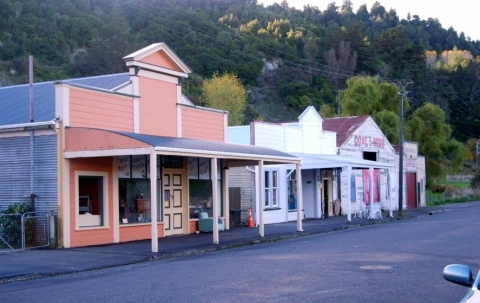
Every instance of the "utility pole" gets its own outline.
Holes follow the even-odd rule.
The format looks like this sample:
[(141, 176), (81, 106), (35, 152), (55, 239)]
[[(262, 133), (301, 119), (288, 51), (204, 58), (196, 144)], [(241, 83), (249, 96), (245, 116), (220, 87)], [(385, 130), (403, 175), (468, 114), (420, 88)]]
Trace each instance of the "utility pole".
[(404, 90), (408, 84), (413, 83), (410, 81), (400, 81), (400, 88), (399, 95), (401, 96), (400, 101), (400, 128), (399, 161), (399, 189), (398, 212), (398, 216), (403, 218), (403, 169), (404, 147), (403, 149), (404, 141), (404, 125), (403, 127), (404, 121), (404, 99), (408, 92)]
[[(35, 181), (34, 177), (35, 173), (34, 171), (35, 167), (34, 162), (34, 132), (33, 127), (30, 131), (30, 193), (30, 202), (33, 210), (35, 210), (35, 202), (36, 194), (34, 193), (35, 189)], [(29, 93), (30, 105), (30, 122), (35, 122), (34, 115), (34, 111), (33, 78), (33, 56), (29, 54), (29, 89), (30, 95)]]

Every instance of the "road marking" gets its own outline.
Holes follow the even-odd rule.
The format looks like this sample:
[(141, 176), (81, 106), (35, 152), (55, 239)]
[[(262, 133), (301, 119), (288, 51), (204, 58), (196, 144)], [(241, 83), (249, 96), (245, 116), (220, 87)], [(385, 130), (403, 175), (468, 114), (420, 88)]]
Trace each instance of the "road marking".
[(364, 265), (366, 266), (362, 266), (359, 268), (366, 270), (387, 270), (392, 268), (390, 266), (380, 265)]

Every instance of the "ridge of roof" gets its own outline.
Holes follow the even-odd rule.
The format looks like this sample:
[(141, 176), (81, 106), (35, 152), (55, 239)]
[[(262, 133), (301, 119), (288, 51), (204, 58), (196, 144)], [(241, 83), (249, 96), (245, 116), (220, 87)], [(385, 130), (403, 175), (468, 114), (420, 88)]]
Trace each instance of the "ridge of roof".
[(337, 117), (331, 118), (325, 118), (323, 122), (323, 129), (327, 131), (331, 131), (336, 132), (337, 136), (336, 135), (337, 141), (337, 148), (343, 145), (351, 135), (353, 133), (366, 121), (372, 116), (366, 115), (362, 116)]

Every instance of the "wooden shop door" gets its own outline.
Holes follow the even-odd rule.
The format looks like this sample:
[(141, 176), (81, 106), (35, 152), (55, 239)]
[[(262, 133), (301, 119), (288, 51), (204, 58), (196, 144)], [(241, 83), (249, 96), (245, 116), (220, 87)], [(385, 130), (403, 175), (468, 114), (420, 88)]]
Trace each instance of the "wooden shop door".
[(166, 236), (186, 233), (185, 213), (185, 202), (186, 200), (184, 196), (185, 176), (183, 171), (169, 170), (165, 169), (163, 173), (163, 203), (165, 234)]

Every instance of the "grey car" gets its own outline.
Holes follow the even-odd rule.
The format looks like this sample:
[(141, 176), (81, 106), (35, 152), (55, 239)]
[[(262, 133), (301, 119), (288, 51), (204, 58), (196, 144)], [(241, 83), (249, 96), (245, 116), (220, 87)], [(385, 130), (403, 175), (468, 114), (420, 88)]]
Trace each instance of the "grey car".
[(468, 287), (469, 289), (467, 293), (459, 303), (480, 303), (480, 270), (475, 279), (473, 278), (472, 271), (469, 266), (458, 264), (452, 264), (445, 267), (443, 271), (443, 275), (444, 279), (453, 283)]

